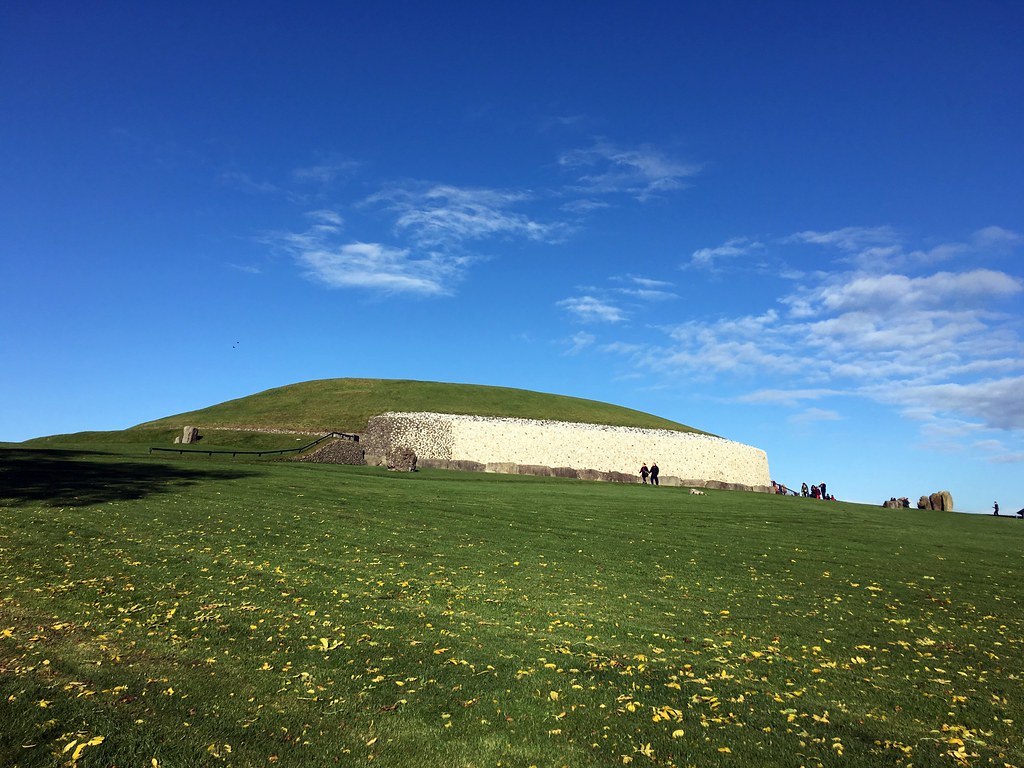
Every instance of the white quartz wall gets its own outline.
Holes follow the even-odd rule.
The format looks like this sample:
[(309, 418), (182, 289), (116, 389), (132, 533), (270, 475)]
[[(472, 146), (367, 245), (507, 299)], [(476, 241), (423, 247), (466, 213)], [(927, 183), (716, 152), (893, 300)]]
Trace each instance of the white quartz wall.
[(674, 477), (684, 481), (717, 482), (762, 488), (771, 485), (766, 453), (758, 448), (708, 435), (674, 431), (522, 419), (480, 417), (429, 413), (389, 413), (377, 418), (387, 419), (392, 446), (408, 446), (422, 459), (445, 461), (469, 461), (492, 465), (508, 464), (574, 468), (637, 475), (641, 464), (657, 462), (663, 477)]

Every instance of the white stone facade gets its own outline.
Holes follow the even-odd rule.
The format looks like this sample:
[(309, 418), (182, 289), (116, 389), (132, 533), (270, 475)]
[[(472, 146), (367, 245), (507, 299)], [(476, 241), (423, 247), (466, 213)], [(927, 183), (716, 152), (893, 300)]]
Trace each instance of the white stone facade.
[(611, 475), (600, 479), (639, 480), (640, 464), (658, 462), (663, 484), (739, 488), (767, 491), (771, 485), (766, 452), (757, 448), (705, 434), (553, 421), (425, 413), (390, 413), (371, 419), (366, 436), (368, 454), (384, 454), (398, 447), (411, 447), (423, 467), (473, 463), (488, 471), (539, 474), (542, 468), (569, 468), (582, 471)]

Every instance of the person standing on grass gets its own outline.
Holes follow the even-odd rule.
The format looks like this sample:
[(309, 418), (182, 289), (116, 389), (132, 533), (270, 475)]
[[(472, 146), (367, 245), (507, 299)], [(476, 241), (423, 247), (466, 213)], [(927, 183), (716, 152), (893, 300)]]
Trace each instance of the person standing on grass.
[(994, 502), (993, 509), (993, 515), (995, 516), (999, 516), (999, 507), (998, 502)]
[(660, 471), (656, 461), (651, 463), (650, 472), (651, 484), (656, 486), (659, 485), (659, 481), (658, 477)]
[(646, 463), (643, 464), (640, 470), (640, 475), (642, 480), (642, 484), (647, 484), (648, 480), (648, 476), (650, 473)]

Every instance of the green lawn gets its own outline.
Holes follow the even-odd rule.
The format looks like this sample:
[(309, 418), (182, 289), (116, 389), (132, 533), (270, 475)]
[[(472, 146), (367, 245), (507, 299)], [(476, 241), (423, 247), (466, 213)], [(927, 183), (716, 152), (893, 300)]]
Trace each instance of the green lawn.
[(1024, 610), (1020, 596), (1024, 521), (727, 492), (693, 496), (680, 489), (434, 471), (398, 475), (381, 469), (195, 456), (149, 456), (137, 445), (97, 449), (0, 447), (0, 765), (9, 766), (531, 766), (1024, 766), (1020, 704), (1024, 699)]

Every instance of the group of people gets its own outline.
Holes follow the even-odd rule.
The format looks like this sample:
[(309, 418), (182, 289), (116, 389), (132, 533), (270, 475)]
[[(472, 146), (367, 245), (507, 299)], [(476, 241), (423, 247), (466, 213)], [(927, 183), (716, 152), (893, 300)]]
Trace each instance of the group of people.
[(782, 495), (798, 495), (818, 499), (831, 500), (835, 501), (835, 497), (827, 494), (827, 486), (825, 482), (820, 483), (820, 485), (813, 485), (809, 487), (807, 483), (803, 483), (799, 494), (795, 491), (782, 484), (772, 480), (771, 482), (774, 493)]
[(808, 487), (807, 483), (802, 483), (801, 492), (801, 496), (825, 500), (835, 500), (835, 496), (830, 496), (827, 491), (827, 486), (825, 482), (822, 482), (818, 485), (812, 485)]
[(650, 469), (645, 462), (641, 467), (640, 472), (641, 482), (644, 484), (648, 484), (648, 479), (651, 485), (659, 486), (659, 468), (656, 462), (652, 462)]
[(797, 495), (796, 491), (790, 489), (784, 485), (779, 483), (772, 479), (771, 482), (773, 493), (780, 495)]

